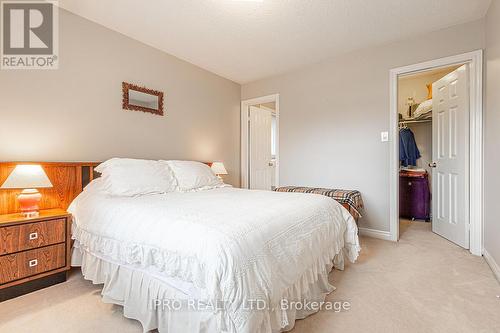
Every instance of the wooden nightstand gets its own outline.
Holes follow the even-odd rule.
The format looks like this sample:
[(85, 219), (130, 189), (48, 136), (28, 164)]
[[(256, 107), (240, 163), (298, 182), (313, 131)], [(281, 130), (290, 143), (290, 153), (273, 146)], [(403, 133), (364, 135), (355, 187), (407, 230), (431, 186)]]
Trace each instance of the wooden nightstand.
[(71, 214), (61, 209), (49, 209), (41, 210), (38, 217), (27, 218), (19, 214), (0, 215), (0, 301), (19, 296), (55, 284), (66, 281), (66, 275), (70, 268), (70, 233)]

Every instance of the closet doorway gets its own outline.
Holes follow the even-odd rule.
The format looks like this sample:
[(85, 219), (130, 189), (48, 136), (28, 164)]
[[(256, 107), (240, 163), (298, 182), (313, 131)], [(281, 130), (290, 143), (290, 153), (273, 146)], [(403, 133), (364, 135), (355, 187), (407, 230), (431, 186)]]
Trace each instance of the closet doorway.
[(464, 248), (470, 249), (473, 254), (481, 255), (481, 200), (481, 152), (482, 142), (476, 138), (481, 137), (482, 125), (481, 50), (467, 54), (396, 69), (391, 71), (391, 104), (393, 133), (391, 161), (395, 164), (391, 166), (391, 238), (397, 241), (407, 228), (418, 228), (423, 231), (433, 232)]
[(468, 65), (464, 64), (404, 75), (398, 77), (398, 118), (400, 163), (399, 180), (399, 210), (400, 236), (415, 222), (432, 224), (428, 226), (419, 225), (420, 229), (434, 232), (468, 249), (468, 241), (465, 237), (465, 206), (468, 201), (466, 183), (467, 183), (466, 166), (468, 162), (468, 152), (464, 148), (468, 146), (468, 138), (465, 131), (469, 108), (468, 89)]

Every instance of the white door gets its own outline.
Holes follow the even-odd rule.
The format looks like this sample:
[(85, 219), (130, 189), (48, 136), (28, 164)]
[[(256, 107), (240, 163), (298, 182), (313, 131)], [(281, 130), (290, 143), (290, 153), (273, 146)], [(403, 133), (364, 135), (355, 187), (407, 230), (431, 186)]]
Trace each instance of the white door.
[(433, 121), (432, 125), (433, 167), (432, 177), (433, 181), (433, 189), (432, 208), (433, 214), (432, 231), (465, 248), (469, 248), (469, 129), (469, 65), (465, 65), (433, 83)]
[(249, 184), (251, 189), (271, 190), (272, 184), (272, 179), (273, 167), (271, 159), (271, 136), (272, 116), (271, 111), (256, 107), (251, 106), (249, 110)]

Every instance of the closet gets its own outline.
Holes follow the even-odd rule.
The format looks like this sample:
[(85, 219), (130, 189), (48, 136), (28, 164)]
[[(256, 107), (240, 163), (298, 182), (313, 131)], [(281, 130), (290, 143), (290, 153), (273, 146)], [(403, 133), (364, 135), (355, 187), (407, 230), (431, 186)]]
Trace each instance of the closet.
[(431, 204), (432, 200), (432, 150), (433, 107), (432, 84), (456, 69), (457, 66), (447, 68), (424, 72), (400, 77), (398, 81), (399, 140), (399, 158), (400, 162), (399, 181), (399, 208), (400, 222), (416, 221), (431, 222), (432, 218)]

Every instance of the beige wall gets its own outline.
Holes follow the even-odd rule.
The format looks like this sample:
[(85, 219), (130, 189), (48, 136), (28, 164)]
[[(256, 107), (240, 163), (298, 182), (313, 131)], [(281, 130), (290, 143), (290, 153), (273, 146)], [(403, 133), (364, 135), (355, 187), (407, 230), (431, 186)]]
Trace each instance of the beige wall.
[[(223, 160), (229, 173), (225, 178), (234, 185), (239, 185), (239, 119), (240, 85), (223, 78), (77, 16), (61, 10), (60, 17), (60, 69), (51, 71), (34, 70), (18, 71), (0, 71), (0, 160), (79, 161), (101, 161), (114, 156), (161, 159)], [(165, 116), (161, 117), (139, 112), (121, 110), (121, 86), (122, 80), (165, 92)]]
[(498, 206), (500, 183), (500, 177), (499, 173), (500, 165), (500, 1), (494, 0), (487, 14), (486, 27), (486, 107), (484, 123), (485, 125), (485, 138), (484, 157), (485, 163), (484, 172), (485, 185), (484, 194), (485, 198), (484, 211), (484, 238), (485, 242), (484, 246), (487, 252), (493, 256), (498, 265), (500, 265), (500, 222)]
[(241, 98), (246, 99), (276, 93), (280, 93), (280, 184), (320, 186), (361, 190), (366, 206), (366, 215), (361, 221), (361, 226), (385, 231), (389, 231), (389, 144), (380, 142), (380, 131), (388, 131), (389, 117), (389, 70), (392, 68), (484, 48), (484, 21), (481, 20), (391, 44), (353, 52), (291, 73), (243, 85)]

